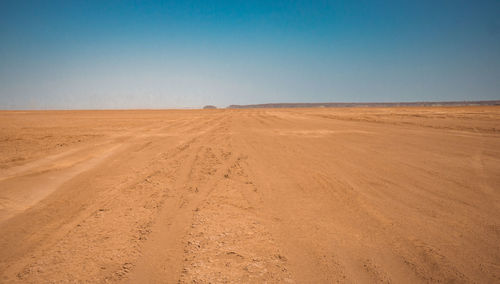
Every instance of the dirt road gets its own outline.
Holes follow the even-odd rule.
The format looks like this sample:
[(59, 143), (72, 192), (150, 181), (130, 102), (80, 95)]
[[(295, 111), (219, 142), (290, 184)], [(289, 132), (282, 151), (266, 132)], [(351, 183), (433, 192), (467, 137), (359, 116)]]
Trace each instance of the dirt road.
[(487, 283), (500, 282), (500, 107), (433, 108), (297, 109), (224, 110), (0, 112), (0, 283), (83, 282), (168, 283), (229, 283), (371, 283), (375, 282), (418, 283), (426, 282)]

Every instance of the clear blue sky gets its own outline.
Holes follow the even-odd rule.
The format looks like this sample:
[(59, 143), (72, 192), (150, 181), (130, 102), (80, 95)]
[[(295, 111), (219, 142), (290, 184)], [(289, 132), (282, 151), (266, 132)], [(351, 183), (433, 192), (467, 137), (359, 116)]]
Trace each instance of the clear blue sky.
[(162, 108), (195, 107), (212, 104), (222, 107), (231, 104), (282, 102), (340, 102), (458, 100), (487, 100), (500, 99), (500, 1), (420, 0), (324, 1), (51, 1), (0, 0), (0, 108)]

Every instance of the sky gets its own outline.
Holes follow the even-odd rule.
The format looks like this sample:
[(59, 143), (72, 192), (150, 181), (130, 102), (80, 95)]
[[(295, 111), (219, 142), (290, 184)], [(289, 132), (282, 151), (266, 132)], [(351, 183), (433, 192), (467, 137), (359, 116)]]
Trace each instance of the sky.
[(374, 102), (500, 100), (500, 1), (423, 0), (295, 1), (104, 1), (0, 0), (0, 109), (110, 109), (133, 108), (195, 108), (210, 104), (223, 107), (233, 104), (248, 104), (282, 102)]

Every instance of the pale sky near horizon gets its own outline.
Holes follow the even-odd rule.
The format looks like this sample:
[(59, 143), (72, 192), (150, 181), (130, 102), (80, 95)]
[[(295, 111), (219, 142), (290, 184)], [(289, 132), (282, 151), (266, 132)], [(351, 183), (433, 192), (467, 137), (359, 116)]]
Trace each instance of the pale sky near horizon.
[(198, 107), (208, 104), (224, 107), (231, 104), (249, 104), (279, 102), (358, 102), (500, 100), (500, 1), (467, 1), (455, 0), (416, 1), (387, 0), (353, 1), (52, 1), (0, 0), (0, 109), (30, 109), (175, 108)]

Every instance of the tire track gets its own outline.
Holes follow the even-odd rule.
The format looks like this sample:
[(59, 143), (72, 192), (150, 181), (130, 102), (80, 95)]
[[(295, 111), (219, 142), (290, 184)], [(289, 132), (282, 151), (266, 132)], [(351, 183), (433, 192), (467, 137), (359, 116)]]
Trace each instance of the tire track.
[(250, 181), (239, 181), (246, 177), (241, 162), (244, 158), (240, 156), (233, 160), (221, 179), (216, 182), (213, 189), (204, 201), (194, 211), (192, 225), (185, 242), (184, 253), (184, 263), (180, 283), (196, 283), (200, 282), (215, 283), (261, 283), (265, 282), (278, 283), (294, 283), (286, 266), (287, 259), (279, 249), (271, 234), (267, 229), (264, 222), (243, 192), (255, 190)]

